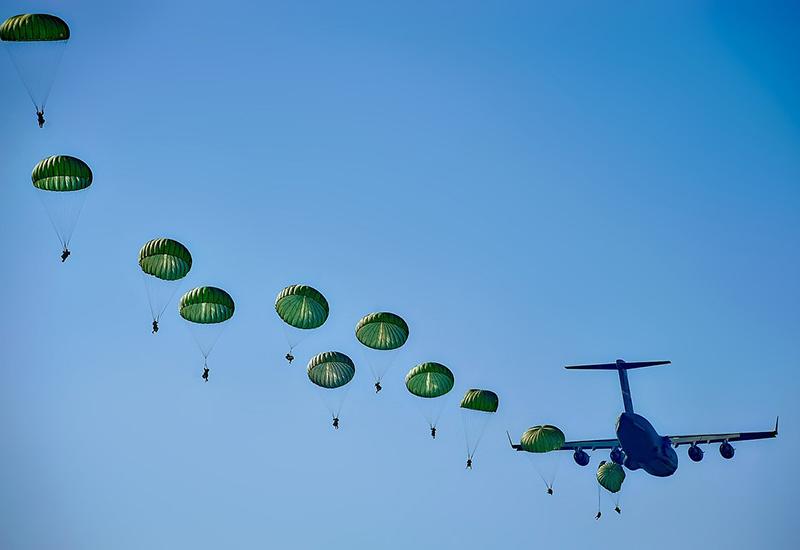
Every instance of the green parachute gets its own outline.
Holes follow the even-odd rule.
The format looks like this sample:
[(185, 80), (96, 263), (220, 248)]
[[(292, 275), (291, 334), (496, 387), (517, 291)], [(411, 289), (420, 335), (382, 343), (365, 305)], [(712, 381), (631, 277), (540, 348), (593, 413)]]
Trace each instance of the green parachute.
[(189, 326), (200, 350), (203, 355), (205, 368), (203, 378), (207, 381), (208, 372), (207, 367), (207, 360), (217, 341), (224, 327), (224, 323), (233, 317), (235, 305), (231, 296), (225, 291), (217, 287), (205, 286), (192, 289), (182, 296), (179, 303), (179, 313), (182, 318), (189, 322)]
[(626, 475), (622, 466), (613, 462), (602, 461), (599, 466), (596, 475), (598, 483), (604, 488), (611, 493), (616, 493), (620, 491)]
[(301, 284), (295, 284), (284, 288), (278, 295), (275, 302), (275, 309), (279, 317), (284, 323), (284, 331), (290, 351), (286, 354), (286, 358), (290, 365), (294, 358), (291, 353), (309, 331), (321, 327), (327, 320), (329, 313), (329, 303), (322, 293), (310, 286)]
[(0, 27), (0, 40), (4, 41), (13, 42), (56, 41), (68, 40), (70, 36), (70, 31), (68, 26), (63, 20), (56, 16), (47, 14), (21, 14), (8, 18)]
[(420, 405), (431, 430), (431, 435), (435, 440), (437, 424), (444, 407), (445, 399), (440, 399), (451, 391), (454, 385), (454, 376), (451, 370), (443, 364), (435, 362), (427, 362), (416, 365), (408, 372), (405, 378), (406, 387), (411, 394), (422, 399)]
[(385, 351), (397, 349), (405, 344), (409, 335), (409, 328), (406, 322), (399, 316), (393, 313), (385, 312), (378, 312), (366, 315), (359, 321), (356, 327), (356, 338), (364, 345), (372, 349)]
[(416, 396), (429, 399), (440, 397), (450, 392), (454, 385), (454, 376), (450, 369), (440, 363), (432, 362), (426, 362), (413, 367), (407, 374), (405, 380), (406, 386), (409, 392)]
[(138, 262), (144, 273), (165, 281), (174, 281), (185, 277), (190, 271), (192, 264), (192, 258), (188, 249), (180, 242), (167, 238), (157, 238), (146, 243), (139, 251)]
[(359, 342), (369, 349), (366, 355), (367, 362), (373, 375), (376, 392), (381, 390), (381, 381), (391, 367), (396, 355), (396, 351), (405, 344), (409, 336), (409, 328), (406, 322), (398, 315), (388, 312), (376, 312), (364, 316), (356, 325), (355, 333)]
[(489, 390), (475, 389), (469, 389), (466, 393), (462, 400), (460, 407), (464, 409), (488, 413), (495, 413), (499, 405), (499, 399), (496, 393)]
[(64, 155), (56, 155), (40, 160), (33, 169), (31, 177), (32, 183), (45, 209), (62, 246), (62, 263), (71, 254), (68, 247), (86, 198), (86, 194), (93, 181), (93, 175), (91, 170), (85, 162), (75, 157)]
[(532, 427), (524, 432), (520, 442), (522, 449), (532, 454), (528, 455), (531, 463), (544, 483), (548, 494), (552, 495), (554, 482), (562, 459), (562, 454), (554, 451), (558, 451), (564, 445), (565, 439), (564, 433), (558, 427), (546, 424)]
[(469, 389), (465, 394), (460, 405), (464, 427), (467, 456), (467, 467), (471, 469), (473, 457), (491, 419), (498, 409), (499, 401), (497, 394), (492, 391), (483, 389)]
[(40, 128), (44, 125), (44, 110), (63, 52), (71, 34), (68, 25), (59, 17), (48, 14), (21, 14), (10, 17), (0, 25), (0, 40), (5, 44), (17, 71), (37, 111)]
[(355, 374), (355, 366), (352, 360), (348, 356), (343, 353), (335, 351), (321, 353), (313, 357), (309, 362), (307, 368), (307, 373), (310, 381), (321, 388), (330, 389), (334, 389), (342, 387), (351, 381)]
[(179, 314), (186, 320), (192, 323), (203, 324), (215, 324), (224, 322), (233, 316), (235, 309), (234, 301), (227, 292), (216, 287), (206, 286), (196, 288), (189, 291), (182, 296), (179, 306)]
[(188, 274), (192, 266), (192, 257), (188, 249), (181, 243), (175, 240), (167, 238), (158, 238), (145, 243), (139, 251), (138, 261), (143, 277), (153, 321), (153, 333), (158, 332), (158, 323), (166, 308), (174, 295), (177, 286), (177, 282)]
[(330, 351), (321, 353), (311, 358), (307, 367), (307, 374), (309, 379), (316, 387), (321, 388), (319, 394), (332, 416), (334, 429), (339, 429), (339, 415), (347, 394), (348, 385), (355, 375), (355, 364), (346, 354), (336, 351)]
[(521, 437), (521, 445), (524, 450), (533, 453), (546, 453), (560, 449), (563, 445), (565, 441), (565, 434), (558, 428), (551, 425), (539, 425), (528, 429)]

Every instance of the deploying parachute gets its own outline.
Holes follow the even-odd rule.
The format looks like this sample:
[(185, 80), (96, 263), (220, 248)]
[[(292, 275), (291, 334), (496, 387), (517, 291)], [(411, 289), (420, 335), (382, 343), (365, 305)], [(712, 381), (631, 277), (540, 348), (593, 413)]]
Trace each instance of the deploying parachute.
[(376, 312), (364, 316), (358, 323), (355, 330), (359, 342), (374, 352), (368, 352), (367, 360), (375, 380), (376, 393), (381, 390), (380, 382), (391, 366), (396, 354), (393, 352), (405, 344), (409, 336), (409, 328), (406, 322), (398, 315), (388, 312)]
[(596, 517), (599, 518), (601, 514), (600, 509), (600, 486), (608, 491), (615, 505), (614, 509), (618, 514), (622, 512), (619, 505), (620, 499), (620, 492), (626, 475), (622, 466), (614, 462), (601, 461), (598, 468), (596, 475), (598, 483), (598, 512)]
[(204, 358), (204, 380), (208, 382), (208, 374), (207, 359), (215, 345), (224, 327), (224, 322), (230, 319), (234, 314), (235, 306), (233, 299), (226, 291), (215, 287), (206, 286), (192, 289), (182, 296), (179, 303), (179, 314), (187, 321), (199, 348)]
[(318, 328), (324, 324), (329, 314), (329, 305), (326, 298), (319, 291), (308, 285), (296, 284), (284, 288), (278, 295), (275, 302), (275, 309), (278, 315), (285, 324), (284, 330), (289, 348), (286, 358), (290, 365), (293, 360), (292, 351), (306, 335), (307, 331)]
[(432, 437), (436, 437), (436, 427), (444, 405), (445, 399), (435, 399), (442, 397), (450, 392), (454, 385), (454, 375), (448, 367), (436, 362), (426, 362), (413, 367), (407, 374), (405, 380), (406, 386), (409, 392), (418, 397), (423, 398), (424, 414), (429, 425)]
[(65, 155), (55, 155), (42, 160), (33, 168), (31, 180), (45, 209), (62, 246), (62, 263), (66, 260), (70, 253), (68, 246), (85, 201), (87, 192), (93, 181), (93, 174), (88, 165), (80, 159)]
[(479, 389), (469, 389), (461, 401), (462, 417), (464, 425), (465, 437), (467, 452), (467, 468), (472, 469), (472, 459), (489, 422), (499, 406), (499, 399), (496, 393), (489, 390)]
[(347, 391), (346, 387), (355, 375), (355, 365), (351, 359), (343, 353), (335, 351), (321, 353), (311, 358), (307, 367), (307, 374), (310, 381), (322, 391), (321, 396), (332, 416), (334, 429), (339, 429), (339, 416)]
[(611, 493), (616, 493), (620, 491), (626, 475), (622, 466), (613, 462), (601, 461), (596, 474), (597, 480), (600, 485), (601, 486)]
[(157, 238), (146, 243), (139, 251), (138, 262), (141, 269), (153, 320), (153, 333), (158, 333), (158, 322), (172, 298), (177, 288), (177, 281), (185, 277), (190, 271), (192, 264), (192, 257), (188, 249), (180, 242), (167, 238)]
[(556, 452), (562, 447), (565, 441), (564, 433), (557, 427), (545, 424), (529, 428), (522, 436), (520, 442), (522, 449), (530, 453), (529, 458), (546, 486), (548, 494), (553, 494), (553, 485), (561, 459), (561, 454)]
[(44, 109), (66, 44), (70, 37), (70, 30), (67, 24), (57, 16), (46, 14), (20, 14), (8, 18), (0, 27), (0, 40), (4, 43), (37, 111), (37, 116), (40, 128), (44, 125)]

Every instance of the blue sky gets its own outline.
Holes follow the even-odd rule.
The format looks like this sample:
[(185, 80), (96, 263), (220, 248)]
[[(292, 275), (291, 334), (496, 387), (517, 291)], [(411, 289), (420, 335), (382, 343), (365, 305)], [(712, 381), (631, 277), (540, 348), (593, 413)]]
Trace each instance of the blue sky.
[[(646, 540), (648, 547), (798, 547), (796, 530), (800, 306), (800, 127), (798, 10), (789, 2), (566, 3), (328, 2), (199, 3), (3, 2), (0, 19), (24, 11), (55, 12), (73, 31), (49, 103), (46, 129), (38, 130), (31, 105), (7, 55), (0, 59), (0, 241), (4, 295), (0, 397), (0, 546), (7, 548), (483, 548), (538, 543), (564, 548), (604, 547)], [(504, 434), (544, 422), (560, 425), (569, 438), (610, 437), (622, 403), (614, 374), (565, 372), (563, 364), (617, 359), (671, 359), (674, 365), (631, 373), (634, 404), (664, 434), (768, 429), (781, 414), (779, 439), (738, 445), (735, 460), (725, 462), (712, 446), (701, 464), (691, 464), (682, 448), (677, 475), (660, 480), (632, 471), (624, 484), (621, 517), (609, 510), (595, 523), (597, 452), (583, 470), (566, 456), (550, 498), (527, 459), (509, 451)], [(204, 283), (228, 289), (238, 308), (211, 357), (212, 381), (201, 384), (201, 357), (173, 304), (154, 338), (136, 256), (140, 245), (156, 236), (174, 237), (189, 246), (196, 262), (181, 291)], [(29, 180), (31, 167), (46, 155), (78, 155), (96, 176), (66, 262)], [(295, 366), (284, 365), (285, 341), (272, 304), (279, 289), (300, 281), (324, 291), (332, 306), (330, 321), (298, 350)], [(352, 329), (361, 314), (392, 310), (408, 319), (412, 334), (377, 396)], [(303, 370), (309, 356), (331, 348), (351, 354), (358, 370), (342, 414), (342, 429), (335, 433)], [(435, 442), (401, 380), (411, 365), (430, 360), (448, 364), (457, 378)], [(500, 394), (501, 408), (467, 473), (458, 399), (468, 387), (486, 387)]]

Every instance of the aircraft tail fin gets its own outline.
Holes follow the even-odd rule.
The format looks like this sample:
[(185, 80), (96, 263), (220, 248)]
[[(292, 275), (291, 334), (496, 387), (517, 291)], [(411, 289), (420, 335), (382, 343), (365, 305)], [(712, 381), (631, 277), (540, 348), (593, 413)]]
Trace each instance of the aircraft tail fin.
[(625, 362), (624, 360), (619, 359), (613, 363), (566, 366), (565, 369), (584, 370), (612, 370), (618, 372), (623, 400), (624, 410), (628, 413), (634, 413), (630, 388), (628, 380), (627, 371), (632, 369), (662, 365), (670, 364), (670, 361)]

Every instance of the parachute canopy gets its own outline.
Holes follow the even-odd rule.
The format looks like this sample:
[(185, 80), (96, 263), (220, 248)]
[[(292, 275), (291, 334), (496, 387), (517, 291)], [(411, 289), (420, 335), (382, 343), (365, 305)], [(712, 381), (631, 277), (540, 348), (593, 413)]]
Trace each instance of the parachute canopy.
[(276, 298), (275, 307), (277, 313), (284, 322), (293, 327), (300, 329), (314, 329), (323, 325), (329, 316), (329, 306), (325, 297), (318, 291), (310, 286), (298, 284), (289, 286), (283, 289)]
[(193, 289), (182, 296), (179, 305), (179, 314), (187, 321), (200, 324), (211, 324), (224, 322), (233, 316), (235, 307), (232, 297), (225, 291), (215, 287), (206, 286)]
[(67, 24), (57, 16), (46, 14), (20, 14), (8, 18), (0, 27), (0, 40), (10, 42), (47, 41), (64, 41), (70, 39), (70, 30)]
[(521, 445), (523, 450), (534, 453), (545, 453), (557, 450), (561, 448), (565, 441), (565, 434), (558, 428), (551, 425), (540, 425), (532, 427), (525, 431), (521, 438)]
[(138, 262), (143, 272), (166, 281), (174, 281), (185, 277), (191, 269), (192, 259), (190, 252), (184, 245), (177, 241), (167, 238), (157, 238), (146, 243), (139, 252)]
[(334, 389), (345, 385), (353, 379), (355, 372), (355, 366), (352, 360), (346, 355), (340, 352), (334, 351), (330, 351), (321, 353), (311, 358), (307, 367), (307, 372), (309, 379), (316, 385), (328, 389)]
[(360, 320), (356, 327), (356, 338), (364, 345), (375, 350), (393, 350), (399, 348), (407, 341), (409, 334), (409, 328), (406, 322), (398, 315), (387, 312), (375, 312), (367, 315)]
[(406, 376), (405, 382), (409, 392), (416, 396), (424, 398), (434, 398), (442, 396), (448, 393), (454, 387), (454, 376), (450, 369), (440, 363), (432, 362), (426, 362), (413, 367)]
[(611, 493), (616, 493), (620, 490), (626, 475), (622, 466), (613, 462), (602, 461), (599, 466), (597, 472), (597, 479), (599, 484)]
[(56, 155), (41, 160), (34, 168), (32, 174), (32, 183), (36, 188), (47, 191), (66, 192), (77, 191), (87, 188), (92, 184), (93, 176), (88, 164), (77, 158), (65, 155)]
[(475, 389), (469, 389), (466, 393), (459, 407), (477, 411), (493, 413), (497, 411), (499, 403), (499, 399), (496, 393), (489, 390)]

